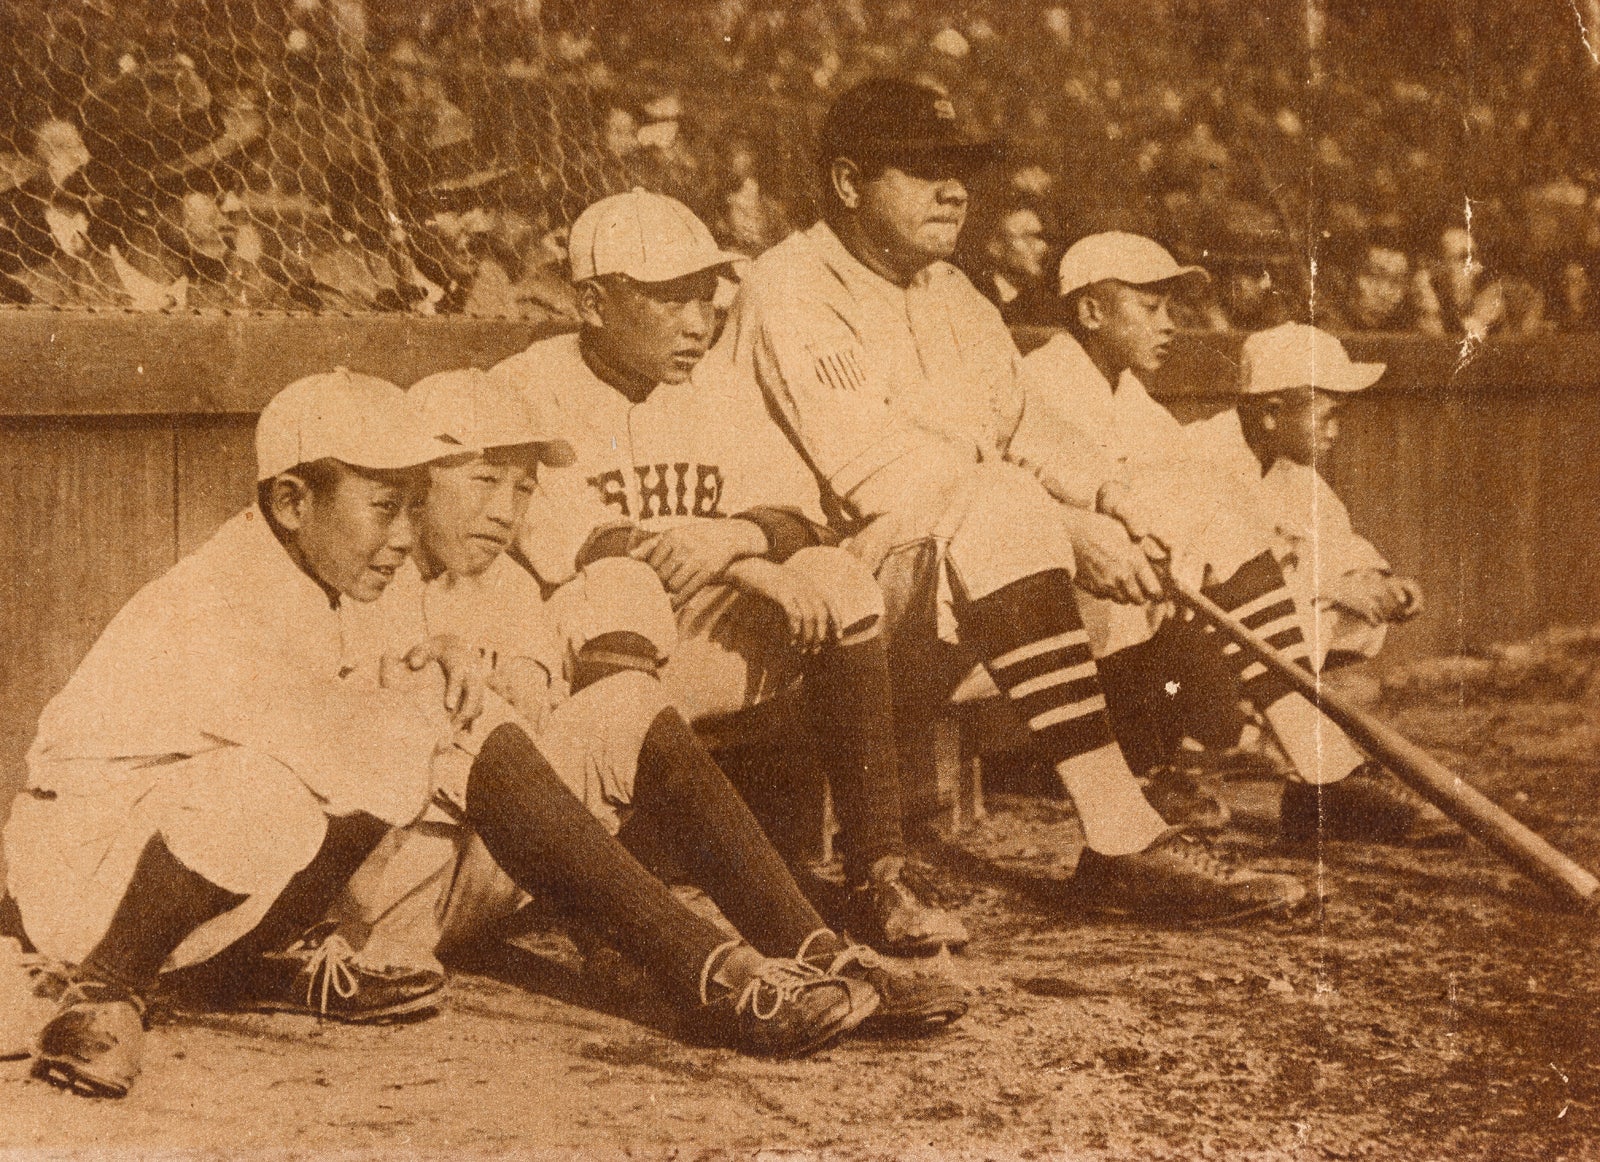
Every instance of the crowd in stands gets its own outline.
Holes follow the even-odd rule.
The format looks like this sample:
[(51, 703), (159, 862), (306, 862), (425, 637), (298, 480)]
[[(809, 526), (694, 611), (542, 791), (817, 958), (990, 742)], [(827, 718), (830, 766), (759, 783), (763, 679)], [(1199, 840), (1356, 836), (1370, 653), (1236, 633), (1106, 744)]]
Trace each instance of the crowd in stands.
[(870, 73), (933, 79), (1008, 143), (1006, 161), (977, 185), (960, 261), (1016, 323), (1053, 321), (1053, 261), (1078, 236), (1120, 226), (1152, 235), (1217, 275), (1205, 299), (1184, 305), (1186, 326), (1248, 330), (1296, 316), (1336, 329), (1480, 336), (1594, 329), (1600, 294), (1600, 171), (1592, 143), (1600, 74), (1575, 8), (1517, 0), (1499, 3), (1201, 0), (1132, 0), (1119, 6), (1054, 0), (566, 0), (423, 4), (402, 12), (314, 0), (209, 5), (205, 21), (182, 20), (171, 3), (138, 0), (115, 12), (96, 2), (66, 23), (52, 4), (17, 19), (8, 63), (14, 83), (0, 141), (0, 296), (16, 303), (137, 309), (398, 310), (539, 318), (571, 315), (558, 268), (570, 215), (592, 195), (630, 183), (679, 196), (732, 247), (754, 255), (814, 216), (811, 136), (830, 97)]

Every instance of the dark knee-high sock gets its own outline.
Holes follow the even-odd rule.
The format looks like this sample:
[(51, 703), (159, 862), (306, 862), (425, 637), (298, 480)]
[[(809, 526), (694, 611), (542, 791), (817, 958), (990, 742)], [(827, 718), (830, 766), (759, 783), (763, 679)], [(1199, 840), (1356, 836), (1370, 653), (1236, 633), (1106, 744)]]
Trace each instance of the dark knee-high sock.
[(880, 636), (864, 642), (823, 650), (807, 668), (802, 690), (807, 724), (814, 735), (832, 791), (847, 879), (852, 883), (864, 882), (872, 865), (880, 859), (905, 853), (891, 691), (885, 643)]
[(152, 987), (163, 964), (184, 939), (203, 924), (239, 905), (246, 897), (223, 889), (179, 862), (159, 835), (151, 837), (141, 854), (132, 877), (105, 934), (85, 958), (82, 967), (94, 977), (120, 984), (143, 995)]
[(1237, 742), (1245, 720), (1238, 706), (1241, 695), (1237, 664), (1221, 654), (1214, 639), (1202, 632), (1199, 622), (1181, 615), (1167, 619), (1149, 640), (1096, 660), (1117, 741), (1136, 773), (1145, 773), (1153, 766), (1172, 762), (1186, 734), (1213, 749), (1223, 749)]
[(579, 917), (639, 964), (659, 972), (665, 982), (686, 998), (698, 998), (700, 974), (712, 952), (727, 942), (719, 928), (688, 909), (599, 823), (561, 781), (529, 737), (515, 725), (499, 726), (485, 741), (470, 773), (466, 801), (466, 816), (499, 866), (525, 891), (552, 893), (566, 910)]
[[(1301, 778), (1310, 783), (1328, 783), (1345, 777), (1365, 760), (1345, 734), (1326, 719), (1279, 674), (1244, 653), (1239, 644), (1225, 640), (1220, 632), (1207, 627), (1222, 653), (1238, 668), (1241, 692), (1260, 709)], [(1309, 672), (1313, 669), (1293, 596), (1285, 585), (1282, 570), (1270, 553), (1261, 553), (1223, 581), (1205, 588), (1208, 595), (1282, 654)]]
[(696, 881), (751, 944), (768, 957), (794, 956), (803, 940), (826, 925), (798, 887), (790, 871), (738, 794), (676, 709), (667, 708), (653, 721), (640, 753), (634, 798), (635, 816), (647, 816), (647, 825), (669, 845)]
[(1027, 725), (1039, 754), (1053, 765), (1076, 805), (1089, 847), (1113, 856), (1143, 850), (1167, 827), (1145, 798), (1116, 742), (1096, 666), (1077, 605), (1072, 578), (1065, 570), (1050, 570), (1026, 577), (983, 597), (958, 602), (957, 617), (962, 640), (977, 653), (1001, 690), (1011, 699)]

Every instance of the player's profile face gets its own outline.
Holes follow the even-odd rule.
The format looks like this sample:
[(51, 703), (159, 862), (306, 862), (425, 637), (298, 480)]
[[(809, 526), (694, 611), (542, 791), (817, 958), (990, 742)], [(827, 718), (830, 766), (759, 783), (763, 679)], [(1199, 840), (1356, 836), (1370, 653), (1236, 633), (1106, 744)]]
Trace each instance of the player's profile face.
[(967, 214), (969, 197), (963, 174), (954, 163), (944, 163), (935, 155), (885, 166), (877, 175), (860, 183), (857, 213), (864, 233), (888, 262), (908, 275), (937, 260), (948, 258), (954, 251)]
[(275, 500), (273, 513), (289, 532), (290, 550), (308, 572), (342, 595), (363, 603), (378, 600), (413, 547), (417, 520), (427, 489), (426, 469), (371, 474), (341, 465), (333, 485), (317, 491), (306, 490), (288, 510)]
[(705, 354), (715, 333), (715, 312), (713, 301), (718, 285), (716, 270), (706, 270), (667, 282), (644, 283), (618, 276), (602, 280), (597, 306), (597, 318), (591, 323), (589, 339), (609, 365), (647, 385), (684, 383)]
[(1109, 280), (1095, 286), (1095, 298), (1101, 310), (1101, 326), (1097, 333), (1098, 341), (1117, 363), (1139, 374), (1153, 373), (1165, 363), (1176, 328), (1169, 312), (1170, 295), (1166, 287), (1142, 287)]
[(510, 544), (535, 488), (531, 452), (528, 456), (472, 455), (434, 463), (429, 471), (431, 481), (423, 511), (417, 553), (424, 572), (429, 577), (445, 572), (468, 577), (481, 575)]

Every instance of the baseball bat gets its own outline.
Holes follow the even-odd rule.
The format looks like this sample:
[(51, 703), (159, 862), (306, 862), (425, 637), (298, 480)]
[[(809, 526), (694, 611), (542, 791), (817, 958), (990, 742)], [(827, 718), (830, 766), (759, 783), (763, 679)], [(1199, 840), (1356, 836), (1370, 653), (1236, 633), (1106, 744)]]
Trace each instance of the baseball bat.
[(1565, 899), (1588, 909), (1599, 903), (1600, 880), (1501, 808), (1414, 743), (1365, 712), (1337, 692), (1321, 687), (1312, 673), (1281, 655), (1276, 649), (1196, 588), (1170, 575), (1163, 578), (1170, 592), (1286, 681), (1351, 736), (1354, 741), (1465, 830), (1535, 880)]

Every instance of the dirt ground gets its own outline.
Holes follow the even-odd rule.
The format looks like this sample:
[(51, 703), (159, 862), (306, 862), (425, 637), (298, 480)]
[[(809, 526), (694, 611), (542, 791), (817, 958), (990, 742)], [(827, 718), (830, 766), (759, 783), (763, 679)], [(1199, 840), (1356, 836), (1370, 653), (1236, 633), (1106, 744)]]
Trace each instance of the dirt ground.
[[(1274, 840), (1275, 785), (1240, 780), (1227, 786), (1238, 819), (1224, 846), (1262, 866), (1294, 871), (1317, 884), (1321, 903), (1297, 917), (1237, 929), (1173, 931), (1085, 921), (1062, 912), (1059, 888), (1077, 856), (1078, 828), (1059, 800), (998, 796), (988, 819), (929, 857), (976, 937), (970, 951), (942, 964), (969, 989), (973, 1012), (955, 1031), (921, 1042), (850, 1040), (804, 1062), (770, 1063), (680, 1042), (640, 1018), (607, 1011), (549, 939), (457, 976), (442, 1014), (412, 1025), (357, 1029), (285, 1016), (198, 1016), (169, 1019), (150, 1035), (143, 1079), (124, 1102), (82, 1100), (27, 1079), (25, 1063), (0, 1063), (0, 1152), (29, 1157), (93, 1150), (166, 1155), (561, 1156), (653, 1158), (1296, 1158), (1600, 1159), (1600, 1006), (1593, 923), (1560, 909), (1479, 845), (1410, 852), (1339, 844), (1311, 853), (1285, 850)], [(1600, 810), (1595, 809), (1600, 699), (1577, 690), (1564, 700), (1478, 693), (1470, 705), (1425, 699), (1385, 707), (1386, 716), (1583, 863), (1600, 865)]]

